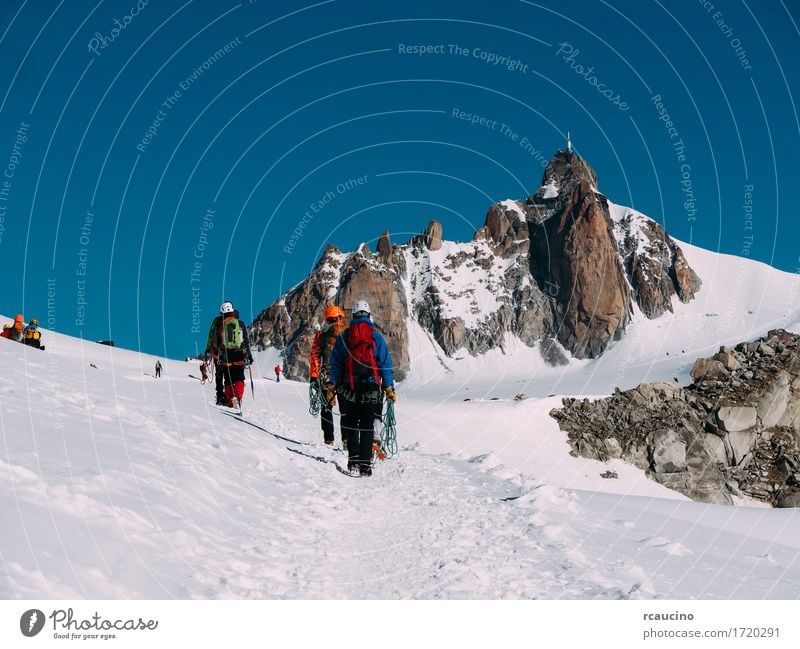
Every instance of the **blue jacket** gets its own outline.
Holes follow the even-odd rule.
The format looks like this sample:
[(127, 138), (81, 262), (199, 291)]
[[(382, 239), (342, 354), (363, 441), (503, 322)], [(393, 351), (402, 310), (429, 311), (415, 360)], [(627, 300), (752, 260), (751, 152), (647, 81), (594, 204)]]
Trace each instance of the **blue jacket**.
[[(372, 327), (375, 344), (374, 356), (383, 387), (394, 386), (392, 363), (385, 340), (382, 335), (378, 332), (370, 319), (365, 317), (352, 319), (350, 326), (362, 322), (366, 322)], [(347, 329), (337, 337), (337, 338), (330, 356), (330, 369), (329, 378), (334, 385), (344, 380), (345, 364), (349, 354), (347, 347)], [(366, 381), (375, 384), (374, 377), (370, 376)]]

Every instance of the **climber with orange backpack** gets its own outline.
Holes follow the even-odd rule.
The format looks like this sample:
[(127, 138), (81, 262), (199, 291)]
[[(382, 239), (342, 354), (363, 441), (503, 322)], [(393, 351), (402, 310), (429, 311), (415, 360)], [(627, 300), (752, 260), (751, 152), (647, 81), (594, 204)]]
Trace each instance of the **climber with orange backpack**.
[(24, 332), (26, 327), (23, 316), (21, 314), (17, 314), (11, 327), (9, 335), (9, 339), (19, 342), (23, 342), (24, 338)]
[[(321, 387), (328, 385), (330, 368), (330, 355), (338, 336), (346, 330), (345, 315), (340, 307), (333, 305), (326, 308), (324, 314), (324, 322), (320, 330), (316, 334), (312, 346), (309, 358), (310, 374), (310, 383), (316, 383)], [(332, 406), (326, 400), (322, 400), (320, 411), (324, 443), (328, 445), (334, 444), (334, 426)], [(342, 447), (347, 450), (347, 439), (340, 422), (340, 427), (342, 438)]]
[(330, 356), (330, 374), (324, 391), (325, 399), (332, 406), (338, 394), (342, 416), (341, 424), (348, 441), (348, 471), (357, 471), (362, 476), (371, 476), (374, 430), (374, 422), (381, 417), (383, 402), (382, 391), (393, 403), (396, 399), (392, 363), (385, 340), (371, 320), (370, 307), (366, 301), (359, 299), (352, 308), (352, 320), (347, 330), (338, 336)]

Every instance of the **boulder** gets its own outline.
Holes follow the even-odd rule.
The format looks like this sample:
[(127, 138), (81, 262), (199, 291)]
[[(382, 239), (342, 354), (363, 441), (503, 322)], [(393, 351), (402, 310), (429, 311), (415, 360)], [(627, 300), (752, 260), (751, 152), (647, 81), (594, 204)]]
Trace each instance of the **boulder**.
[(717, 415), (717, 420), (723, 430), (730, 432), (744, 431), (756, 425), (757, 421), (757, 411), (755, 407), (749, 406), (724, 406), (719, 408)]
[(780, 427), (785, 427), (794, 429), (796, 432), (800, 432), (800, 400), (792, 397), (790, 391), (790, 397), (785, 411), (776, 425)]
[(770, 428), (778, 424), (786, 412), (790, 397), (790, 375), (785, 371), (781, 370), (776, 378), (767, 388), (759, 399), (757, 406), (757, 413), (762, 425), (766, 428)]
[(732, 459), (731, 464), (736, 465), (742, 462), (751, 451), (757, 436), (755, 431), (751, 431), (741, 430), (742, 431), (730, 432), (727, 437), (732, 453)]
[(676, 382), (655, 382), (650, 384), (651, 388), (655, 391), (656, 395), (666, 400), (677, 398), (682, 392), (681, 386)]
[(800, 491), (795, 490), (783, 494), (776, 500), (776, 506), (780, 508), (793, 508), (800, 507)]
[(792, 351), (789, 362), (786, 366), (787, 371), (792, 375), (796, 376), (800, 375), (800, 355)]
[(705, 380), (726, 380), (730, 377), (728, 371), (722, 363), (718, 360), (699, 358), (696, 361), (690, 373), (690, 375), (695, 382), (701, 382)]
[(718, 353), (713, 356), (713, 359), (719, 361), (727, 370), (732, 371), (738, 369), (741, 365), (734, 352), (733, 352), (728, 349), (723, 347)]
[(771, 346), (763, 342), (758, 344), (757, 348), (757, 352), (763, 356), (775, 356), (775, 350)]
[(729, 463), (728, 458), (728, 454), (726, 450), (726, 446), (724, 440), (720, 437), (711, 433), (706, 433), (704, 437), (705, 444), (714, 459), (721, 464), (726, 465)]
[(618, 459), (622, 457), (622, 447), (617, 439), (612, 437), (609, 437), (604, 440), (605, 445), (607, 454), (610, 459)]
[(687, 470), (686, 459), (686, 444), (682, 437), (672, 429), (659, 429), (652, 434), (651, 459), (652, 467), (656, 474), (681, 472)]

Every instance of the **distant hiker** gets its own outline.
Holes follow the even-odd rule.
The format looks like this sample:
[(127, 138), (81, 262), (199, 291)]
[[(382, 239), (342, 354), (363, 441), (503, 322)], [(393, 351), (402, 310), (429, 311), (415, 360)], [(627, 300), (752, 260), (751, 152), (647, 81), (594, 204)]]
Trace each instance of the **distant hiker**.
[(221, 304), (220, 313), (212, 322), (209, 331), (206, 348), (206, 355), (211, 357), (214, 364), (216, 397), (216, 405), (227, 405), (224, 389), (224, 369), (221, 363), (219, 351), (216, 345), (217, 334), (222, 322), (224, 315), (233, 313), (234, 309), (231, 303), (226, 301)]
[(0, 333), (0, 337), (1, 337), (9, 339), (11, 338), (11, 333), (12, 325), (8, 324), (4, 324), (3, 327), (2, 333)]
[(24, 344), (37, 348), (41, 348), (41, 333), (38, 327), (39, 323), (37, 319), (31, 319), (26, 327), (25, 327), (23, 335), (24, 336), (23, 340)]
[(208, 380), (207, 369), (207, 360), (205, 357), (200, 364), (201, 380), (201, 384), (205, 384)]
[[(318, 382), (321, 387), (328, 385), (330, 369), (330, 354), (339, 335), (345, 331), (347, 327), (344, 321), (345, 315), (341, 308), (334, 305), (326, 308), (324, 315), (324, 322), (320, 331), (316, 333), (312, 346), (309, 359), (311, 383)], [(334, 426), (332, 406), (327, 400), (323, 400), (321, 411), (321, 424), (325, 444), (332, 445), (334, 441)], [(347, 438), (340, 423), (343, 449), (347, 449)]]
[(158, 361), (157, 359), (155, 366), (155, 378), (159, 378), (161, 374), (162, 366), (159, 359)]
[(325, 397), (329, 404), (335, 402), (336, 393), (340, 396), (340, 408), (342, 412), (342, 428), (348, 438), (348, 471), (358, 470), (361, 476), (372, 476), (372, 461), (374, 422), (381, 417), (382, 403), (381, 387), (389, 400), (396, 401), (392, 363), (385, 340), (375, 328), (370, 318), (370, 307), (366, 301), (359, 299), (352, 308), (352, 320), (348, 328), (338, 336), (330, 356), (330, 369), (329, 382), (325, 387)]
[(245, 366), (252, 364), (253, 360), (249, 345), (248, 336), (245, 324), (240, 320), (238, 311), (234, 310), (232, 303), (226, 302), (221, 306), (220, 323), (218, 328), (210, 333), (210, 346), (218, 355), (224, 382), (225, 405), (229, 407), (241, 407), (245, 386)]
[(282, 371), (282, 369), (280, 365), (276, 365), (274, 369), (274, 370), (276, 377), (276, 382), (279, 383), (280, 381), (280, 375)]
[(15, 317), (14, 323), (11, 325), (11, 329), (10, 333), (9, 338), (18, 342), (23, 342), (24, 331), (26, 326), (22, 315), (18, 313)]
[(93, 368), (97, 369), (97, 366), (95, 364), (91, 363), (88, 365)]

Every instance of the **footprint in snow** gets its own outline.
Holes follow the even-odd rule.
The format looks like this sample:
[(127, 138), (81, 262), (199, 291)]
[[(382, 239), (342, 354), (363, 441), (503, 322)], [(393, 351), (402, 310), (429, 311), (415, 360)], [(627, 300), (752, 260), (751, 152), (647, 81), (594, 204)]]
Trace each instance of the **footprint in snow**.
[(692, 554), (692, 551), (681, 544), (676, 542), (671, 542), (670, 540), (663, 537), (654, 537), (652, 538), (646, 538), (639, 542), (641, 542), (675, 556), (684, 556)]

